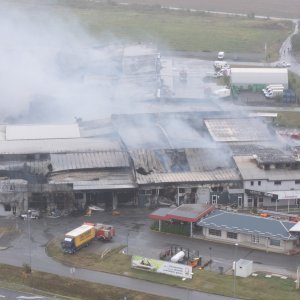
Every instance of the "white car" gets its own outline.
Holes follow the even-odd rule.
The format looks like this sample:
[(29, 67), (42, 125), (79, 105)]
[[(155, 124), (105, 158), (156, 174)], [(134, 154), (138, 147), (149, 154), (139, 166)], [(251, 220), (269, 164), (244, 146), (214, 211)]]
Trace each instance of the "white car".
[(33, 219), (38, 219), (40, 218), (40, 214), (39, 211), (35, 210), (28, 210), (28, 212), (26, 213), (21, 214), (20, 217), (21, 218), (24, 220), (27, 220), (28, 218)]
[(291, 64), (284, 61), (280, 62), (279, 61), (276, 65), (276, 67), (283, 68), (291, 67)]

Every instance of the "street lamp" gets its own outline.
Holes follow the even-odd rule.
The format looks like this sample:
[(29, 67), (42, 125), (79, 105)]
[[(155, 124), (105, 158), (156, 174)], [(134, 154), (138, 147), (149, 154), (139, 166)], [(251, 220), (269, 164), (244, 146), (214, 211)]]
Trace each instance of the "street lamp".
[(234, 267), (233, 274), (234, 272), (233, 288), (233, 294), (235, 298), (236, 296), (236, 268), (237, 252), (237, 248), (239, 244), (237, 243), (235, 243), (235, 248), (234, 263)]
[(126, 250), (128, 256), (129, 252), (129, 231), (127, 234), (127, 252)]
[(211, 254), (212, 247), (209, 247), (210, 263), (210, 272), (212, 269), (212, 265), (211, 267), (212, 263), (212, 252)]
[(29, 247), (29, 262), (30, 272), (31, 270), (31, 264), (32, 266), (31, 257), (31, 226), (30, 222), (31, 218), (31, 210), (28, 210), (27, 215), (28, 231)]

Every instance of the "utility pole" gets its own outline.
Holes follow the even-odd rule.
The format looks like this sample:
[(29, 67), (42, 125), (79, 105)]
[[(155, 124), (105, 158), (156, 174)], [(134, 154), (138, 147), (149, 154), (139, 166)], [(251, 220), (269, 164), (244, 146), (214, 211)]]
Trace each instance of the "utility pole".
[(235, 243), (235, 248), (234, 263), (234, 268), (233, 273), (234, 277), (233, 284), (233, 296), (236, 297), (236, 269), (237, 257), (237, 253), (238, 243)]
[(300, 285), (300, 264), (297, 268), (297, 274), (296, 285), (296, 289), (299, 289)]

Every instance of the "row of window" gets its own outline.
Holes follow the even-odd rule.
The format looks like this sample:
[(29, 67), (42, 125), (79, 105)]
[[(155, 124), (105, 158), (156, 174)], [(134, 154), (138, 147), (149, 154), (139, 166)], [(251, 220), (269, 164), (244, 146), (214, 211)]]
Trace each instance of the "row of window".
[[(221, 238), (221, 230), (213, 229), (209, 229), (209, 235), (220, 236)], [(251, 242), (255, 244), (259, 244), (260, 240), (258, 235), (251, 235)], [(231, 232), (227, 232), (227, 238), (233, 239), (237, 239), (237, 233)], [(272, 239), (270, 239), (270, 245), (275, 246), (280, 246), (280, 240)]]
[[(282, 182), (278, 180), (279, 181), (274, 181), (274, 185), (281, 185)], [(300, 184), (300, 180), (295, 180), (295, 184)], [(252, 186), (254, 186), (255, 182), (253, 181), (251, 181), (250, 184)], [(260, 186), (261, 186), (261, 181), (257, 181), (257, 185)]]

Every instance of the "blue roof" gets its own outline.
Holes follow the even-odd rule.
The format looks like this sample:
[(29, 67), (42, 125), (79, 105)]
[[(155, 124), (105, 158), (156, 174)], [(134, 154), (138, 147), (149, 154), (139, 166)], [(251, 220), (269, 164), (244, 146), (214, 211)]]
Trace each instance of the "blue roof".
[(297, 238), (289, 233), (289, 229), (293, 227), (295, 223), (286, 221), (282, 221), (269, 218), (266, 218), (244, 214), (230, 212), (218, 210), (215, 210), (206, 217), (200, 220), (196, 225), (206, 227), (213, 229), (225, 230), (231, 232), (241, 233), (246, 234), (251, 234), (268, 237), (275, 239), (288, 240)]

